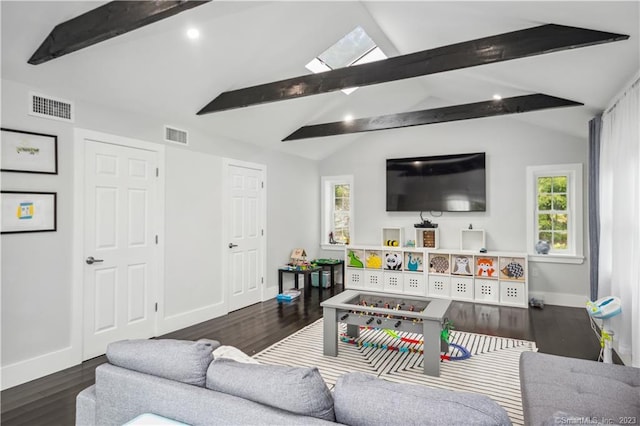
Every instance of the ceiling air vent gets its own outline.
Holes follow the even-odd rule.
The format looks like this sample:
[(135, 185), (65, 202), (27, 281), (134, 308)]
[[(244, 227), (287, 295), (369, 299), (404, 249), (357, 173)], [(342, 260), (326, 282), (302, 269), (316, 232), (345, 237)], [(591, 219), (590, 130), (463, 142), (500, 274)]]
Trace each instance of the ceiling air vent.
[(72, 102), (60, 99), (57, 99), (39, 94), (35, 93), (29, 93), (29, 115), (45, 118), (69, 122), (74, 122), (74, 107)]
[(166, 125), (164, 126), (165, 132), (165, 141), (169, 142), (178, 143), (184, 145), (188, 145), (188, 132), (171, 126)]

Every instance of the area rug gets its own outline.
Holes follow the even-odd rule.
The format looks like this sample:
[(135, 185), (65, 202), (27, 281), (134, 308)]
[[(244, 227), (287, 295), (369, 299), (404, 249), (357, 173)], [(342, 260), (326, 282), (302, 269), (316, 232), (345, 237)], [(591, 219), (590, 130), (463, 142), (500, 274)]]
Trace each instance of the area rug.
[[(537, 351), (535, 343), (529, 341), (491, 336), (455, 331), (451, 331), (451, 343), (461, 346), (472, 354), (468, 359), (454, 361), (442, 361), (439, 378), (423, 375), (423, 356), (415, 350), (421, 346), (404, 342), (393, 335), (377, 329), (366, 329), (361, 331), (359, 341), (366, 344), (359, 347), (342, 339), (338, 340), (338, 357), (323, 356), (323, 323), (321, 319), (252, 356), (261, 363), (292, 366), (316, 366), (331, 389), (338, 377), (345, 373), (357, 371), (367, 373), (394, 382), (424, 385), (429, 387), (472, 392), (487, 395), (505, 408), (513, 424), (524, 425), (520, 392), (519, 371), (519, 357), (523, 351)], [(420, 340), (422, 335), (406, 333), (397, 333), (406, 340)], [(383, 345), (406, 349), (394, 351), (374, 347)], [(448, 355), (454, 357), (462, 355), (459, 350), (452, 347)], [(339, 333), (343, 333), (347, 330), (345, 324), (340, 324)]]

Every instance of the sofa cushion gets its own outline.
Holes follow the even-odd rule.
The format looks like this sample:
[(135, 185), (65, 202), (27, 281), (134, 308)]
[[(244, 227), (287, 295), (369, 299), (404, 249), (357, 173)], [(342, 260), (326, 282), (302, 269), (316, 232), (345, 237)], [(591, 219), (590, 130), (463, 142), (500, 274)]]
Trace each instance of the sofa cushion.
[(108, 345), (106, 355), (110, 363), (117, 366), (144, 373), (199, 386), (205, 386), (207, 368), (213, 359), (212, 351), (215, 344), (211, 342), (197, 342), (180, 340), (164, 339), (152, 340), (140, 339), (138, 340), (125, 340), (112, 343)]
[(291, 367), (283, 366), (241, 363), (230, 359), (221, 358), (213, 361), (210, 365), (206, 375), (206, 387), (210, 389), (239, 397), (294, 413), (331, 421), (335, 420), (332, 395), (316, 368)]
[(425, 386), (393, 383), (362, 373), (348, 373), (339, 378), (334, 389), (334, 402), (336, 421), (353, 426), (387, 425), (391, 424), (404, 425), (511, 425), (511, 421), (503, 408), (487, 396), (471, 393), (429, 388)]
[[(640, 369), (632, 367), (533, 352), (523, 352), (520, 357), (520, 381), (524, 414), (527, 424), (540, 424), (549, 423), (556, 418), (567, 424), (575, 418), (618, 422), (626, 418), (640, 418)], [(568, 412), (569, 417), (557, 416), (558, 412)]]
[(78, 426), (98, 425), (103, 426), (121, 426), (142, 413), (151, 413), (191, 425), (221, 426), (238, 425), (302, 425), (306, 426), (326, 424), (333, 424), (323, 420), (300, 415), (245, 399), (200, 387), (189, 385), (175, 381), (126, 369), (106, 363), (96, 367), (96, 392), (97, 398), (95, 423), (78, 423)]

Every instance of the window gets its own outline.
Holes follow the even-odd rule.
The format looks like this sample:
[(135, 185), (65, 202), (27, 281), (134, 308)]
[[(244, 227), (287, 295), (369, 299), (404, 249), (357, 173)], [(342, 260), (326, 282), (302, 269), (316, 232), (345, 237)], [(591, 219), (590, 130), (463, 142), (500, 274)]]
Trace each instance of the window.
[[(345, 67), (367, 63), (388, 58), (384, 53), (367, 34), (362, 27), (358, 26), (344, 37), (308, 63), (305, 67), (315, 73), (323, 72)], [(344, 94), (349, 94), (356, 90), (357, 86), (341, 90)]]
[(568, 248), (568, 218), (569, 214), (567, 202), (567, 186), (568, 176), (564, 175), (560, 176), (536, 176), (537, 191), (536, 202), (536, 239), (545, 241), (549, 243), (551, 248), (555, 252), (566, 252)]
[(353, 213), (353, 176), (330, 176), (328, 177), (322, 177), (321, 185), (322, 197), (322, 232), (321, 241), (323, 248), (328, 249), (337, 248), (342, 249), (344, 244), (348, 244), (353, 236), (353, 227), (352, 223)]
[[(527, 251), (534, 257), (530, 260), (539, 261), (583, 263), (583, 249), (582, 164), (566, 164), (564, 165), (532, 166), (527, 168)], [(548, 255), (538, 254), (535, 248), (539, 240), (548, 241), (550, 248)]]

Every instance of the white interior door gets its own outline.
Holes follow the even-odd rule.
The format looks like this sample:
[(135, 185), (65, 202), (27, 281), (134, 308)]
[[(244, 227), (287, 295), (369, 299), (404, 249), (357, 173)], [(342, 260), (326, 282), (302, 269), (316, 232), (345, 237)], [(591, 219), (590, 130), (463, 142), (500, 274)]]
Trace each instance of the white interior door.
[(107, 344), (122, 339), (147, 338), (155, 335), (155, 302), (159, 259), (154, 215), (162, 214), (157, 207), (158, 184), (157, 177), (158, 152), (86, 139), (84, 147), (84, 271), (83, 275), (84, 323), (83, 359), (88, 359), (105, 353)]
[(262, 294), (265, 258), (264, 237), (265, 210), (264, 205), (264, 170), (263, 166), (239, 162), (225, 162), (225, 172), (226, 198), (224, 206), (226, 206), (224, 232), (227, 237), (225, 244), (225, 249), (227, 253), (225, 265), (226, 270), (224, 275), (228, 284), (228, 296), (229, 312), (262, 301)]

